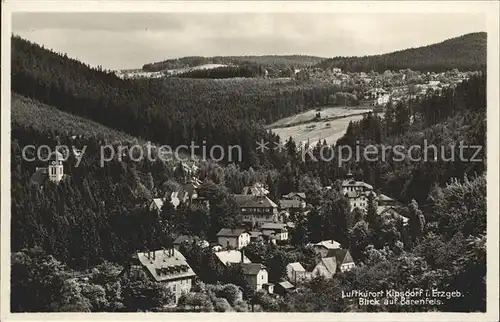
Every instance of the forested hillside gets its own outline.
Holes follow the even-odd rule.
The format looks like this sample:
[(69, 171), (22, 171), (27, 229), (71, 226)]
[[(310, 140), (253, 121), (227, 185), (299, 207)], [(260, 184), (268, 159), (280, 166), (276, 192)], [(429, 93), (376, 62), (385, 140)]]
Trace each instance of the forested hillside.
[[(285, 298), (275, 298), (262, 293), (245, 294), (245, 301), (235, 299), (233, 286), (195, 284), (190, 294), (183, 297), (179, 306), (207, 311), (245, 311), (254, 306), (264, 311), (340, 312), (373, 311), (485, 311), (486, 281), (486, 150), (473, 156), (481, 161), (471, 161), (475, 150), (458, 151), (458, 144), (486, 146), (486, 75), (481, 73), (439, 94), (430, 92), (423, 98), (389, 103), (384, 115), (369, 113), (360, 122), (351, 123), (345, 135), (333, 146), (319, 144), (306, 153), (306, 147), (289, 140), (281, 151), (256, 152), (254, 143), (264, 137), (271, 141), (279, 139), (263, 129), (262, 124), (325, 103), (336, 89), (320, 83), (259, 79), (189, 79), (123, 80), (108, 72), (92, 68), (14, 36), (12, 44), (12, 74), (11, 219), (12, 310), (17, 312), (64, 311), (162, 311), (171, 294), (159, 284), (149, 281), (131, 281), (119, 275), (132, 253), (164, 247), (182, 233), (213, 241), (220, 228), (240, 227), (241, 213), (231, 195), (256, 182), (266, 183), (273, 201), (292, 191), (305, 192), (308, 205), (308, 214), (291, 214), (290, 219), (296, 228), (289, 230), (290, 244), (284, 247), (255, 242), (245, 248), (245, 254), (255, 262), (266, 263), (271, 282), (286, 277), (286, 264), (297, 261), (312, 266), (316, 259), (308, 243), (334, 239), (350, 251), (357, 267), (349, 272), (339, 272), (329, 279), (318, 277), (301, 285), (300, 291)], [(199, 161), (200, 195), (209, 201), (209, 206), (180, 204), (175, 210), (168, 201), (159, 213), (147, 209), (152, 198), (168, 196), (187, 180), (184, 168), (176, 161), (131, 160), (128, 156), (100, 165), (100, 149), (104, 143), (143, 145), (146, 140), (173, 146), (206, 140), (209, 145), (239, 144), (243, 149), (243, 162), (239, 165)], [(356, 290), (410, 290), (414, 288), (460, 291), (463, 295), (438, 305), (394, 306), (360, 306), (356, 299), (342, 298), (341, 293)], [(23, 146), (43, 144), (53, 147), (58, 143), (87, 149), (79, 167), (73, 155), (64, 164), (65, 177), (59, 184), (47, 183), (41, 189), (30, 180), (36, 167), (46, 165), (21, 158)], [(357, 179), (373, 185), (375, 190), (398, 200), (398, 210), (409, 219), (408, 227), (391, 216), (378, 216), (372, 199), (366, 213), (351, 209), (338, 184), (350, 168)], [(445, 152), (445, 159), (432, 153), (428, 160), (397, 160), (394, 151), (388, 153), (385, 160), (352, 159), (341, 164), (329, 154), (341, 147), (400, 147), (406, 152), (413, 146), (425, 147), (424, 140)], [(207, 283), (216, 283), (219, 274), (213, 258), (198, 248), (183, 251), (198, 276)], [(224, 282), (241, 282), (236, 274)], [(72, 279), (84, 273), (87, 279)]]
[(222, 64), (243, 65), (248, 64), (255, 65), (270, 69), (281, 69), (300, 68), (312, 65), (322, 60), (323, 58), (314, 56), (296, 55), (264, 55), (262, 56), (227, 56), (205, 57), (196, 56), (194, 57), (185, 57), (146, 64), (142, 67), (144, 71), (157, 71), (187, 67), (192, 67), (205, 64)]
[(324, 60), (315, 66), (322, 68), (328, 68), (337, 67), (347, 71), (356, 72), (370, 72), (371, 70), (381, 72), (388, 70), (399, 70), (408, 68), (413, 70), (439, 72), (456, 68), (460, 70), (486, 70), (487, 35), (484, 31), (479, 33), (473, 33), (450, 39), (444, 41), (439, 43), (426, 46), (398, 51), (391, 53), (378, 55), (358, 57), (336, 57)]
[(256, 79), (240, 79), (217, 82), (209, 80), (181, 79), (158, 79), (124, 80), (120, 79), (110, 72), (90, 68), (82, 63), (52, 52), (15, 36), (12, 40), (12, 91), (33, 98), (67, 112), (88, 118), (107, 126), (154, 142), (176, 146), (193, 142), (200, 145), (205, 141), (205, 146), (209, 148), (216, 144), (223, 146), (240, 145), (246, 158), (243, 162), (245, 166), (258, 165), (255, 155), (255, 143), (259, 138), (268, 136), (262, 125), (313, 107), (326, 104), (329, 96), (338, 90), (331, 85), (319, 83), (298, 83), (291, 81)]

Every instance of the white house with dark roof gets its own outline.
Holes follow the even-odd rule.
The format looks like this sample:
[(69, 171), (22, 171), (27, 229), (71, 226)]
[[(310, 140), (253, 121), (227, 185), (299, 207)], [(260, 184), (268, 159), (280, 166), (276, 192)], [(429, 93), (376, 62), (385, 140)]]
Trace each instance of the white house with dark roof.
[(250, 243), (250, 234), (244, 229), (238, 229), (222, 228), (217, 234), (217, 240), (218, 244), (227, 249), (240, 249), (246, 246)]
[(266, 268), (263, 264), (257, 263), (244, 263), (240, 265), (242, 266), (243, 274), (245, 279), (253, 290), (257, 291), (262, 289), (264, 285), (268, 283), (268, 273)]
[(153, 251), (141, 252), (136, 254), (133, 258), (129, 270), (129, 274), (136, 277), (142, 273), (154, 280), (165, 284), (175, 296), (176, 303), (181, 295), (190, 291), (194, 278), (197, 276), (187, 262), (184, 256), (178, 251), (172, 248)]
[(279, 213), (278, 212), (278, 206), (272, 200), (265, 196), (246, 195), (240, 194), (233, 195), (233, 196), (240, 209), (242, 216), (242, 221), (248, 223), (252, 223), (252, 225), (263, 222), (277, 222)]

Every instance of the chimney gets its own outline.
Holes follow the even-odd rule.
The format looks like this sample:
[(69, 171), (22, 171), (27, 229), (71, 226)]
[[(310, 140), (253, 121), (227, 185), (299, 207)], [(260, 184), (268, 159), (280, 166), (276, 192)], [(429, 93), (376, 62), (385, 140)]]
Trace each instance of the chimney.
[(155, 251), (152, 251), (152, 255), (154, 261), (155, 259)]
[(145, 254), (145, 255), (149, 260), (150, 258), (150, 254), (148, 250)]
[(243, 265), (244, 261), (244, 249), (241, 249), (240, 253), (241, 251), (241, 262)]

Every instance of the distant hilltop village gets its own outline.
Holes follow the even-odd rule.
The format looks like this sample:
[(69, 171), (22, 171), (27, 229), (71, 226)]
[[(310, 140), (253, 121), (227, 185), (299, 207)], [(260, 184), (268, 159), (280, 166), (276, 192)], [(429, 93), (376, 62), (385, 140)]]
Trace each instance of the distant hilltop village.
[[(455, 69), (444, 72), (423, 72), (406, 69), (397, 71), (387, 70), (383, 73), (375, 72), (348, 72), (336, 67), (328, 68), (308, 67), (286, 71), (282, 71), (277, 77), (270, 77), (265, 69), (263, 77), (277, 80), (305, 82), (317, 82), (337, 86), (341, 93), (351, 94), (347, 99), (337, 99), (331, 102), (335, 105), (370, 105), (374, 107), (383, 107), (391, 101), (395, 102), (422, 97), (430, 93), (438, 94), (447, 88), (454, 88), (461, 82), (480, 72), (474, 71), (459, 71)], [(233, 64), (203, 64), (203, 65), (158, 71), (146, 71), (141, 69), (116, 71), (116, 75), (121, 78), (158, 78), (182, 75), (193, 71), (210, 70), (216, 71), (221, 68), (233, 67), (238, 68)], [(288, 75), (283, 78), (283, 74)]]

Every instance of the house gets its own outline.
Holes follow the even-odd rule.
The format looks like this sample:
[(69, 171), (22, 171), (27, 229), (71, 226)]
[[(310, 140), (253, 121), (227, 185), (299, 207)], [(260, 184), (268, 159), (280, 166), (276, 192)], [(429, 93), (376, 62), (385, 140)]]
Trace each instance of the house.
[(378, 206), (394, 206), (398, 203), (393, 199), (384, 194), (378, 194), (377, 198), (376, 199)]
[(322, 241), (312, 245), (315, 251), (320, 254), (321, 257), (326, 257), (327, 254), (329, 250), (342, 248), (341, 247), (340, 243), (339, 243), (332, 239), (333, 240), (328, 240)]
[(200, 188), (201, 182), (196, 178), (191, 178), (187, 183), (182, 185), (180, 189), (177, 191), (172, 192), (170, 197), (172, 205), (176, 208), (182, 203), (195, 204), (204, 204), (208, 209), (209, 203), (207, 199), (203, 197), (199, 196), (198, 192), (199, 186)]
[(208, 241), (200, 239), (198, 236), (180, 235), (182, 236), (177, 237), (174, 242), (174, 248), (178, 250), (179, 250), (181, 245), (193, 245), (195, 242), (199, 247), (204, 248), (208, 247), (209, 245)]
[(303, 280), (307, 277), (307, 273), (304, 267), (298, 262), (293, 262), (295, 263), (290, 263), (286, 266), (287, 276), (289, 280), (290, 281), (296, 284), (299, 281)]
[(244, 252), (241, 252), (237, 250), (225, 250), (227, 251), (222, 251), (214, 253), (217, 258), (222, 265), (226, 267), (230, 265), (243, 263), (251, 263), (251, 262), (244, 254)]
[(385, 90), (381, 88), (373, 88), (365, 93), (365, 99), (372, 99), (373, 101), (373, 105), (378, 106), (387, 104), (389, 101), (390, 97), (389, 93)]
[(355, 264), (350, 253), (347, 249), (330, 249), (326, 257), (327, 258), (335, 258), (337, 267), (338, 270), (342, 272), (348, 271), (354, 268)]
[(276, 238), (275, 234), (273, 230), (263, 230), (261, 236), (263, 240), (268, 242), (269, 243), (276, 244)]
[(304, 201), (299, 200), (295, 200), (281, 199), (279, 202), (279, 210), (282, 211), (299, 211), (305, 208), (306, 204)]
[(272, 231), (277, 241), (284, 241), (288, 240), (288, 229), (286, 228), (286, 224), (282, 223), (263, 223), (259, 226), (263, 234), (265, 230), (266, 231)]
[(250, 242), (258, 242), (262, 240), (262, 232), (258, 231), (251, 231), (249, 232), (250, 238)]
[(243, 218), (241, 219), (246, 223), (251, 223), (253, 227), (256, 223), (264, 222), (276, 222), (278, 219), (278, 206), (271, 200), (266, 196), (249, 195), (239, 194), (235, 194), (234, 198), (240, 209)]
[(183, 174), (185, 178), (193, 177), (198, 172), (199, 168), (193, 161), (188, 161), (190, 162), (181, 162), (175, 166), (173, 168), (174, 173), (181, 174)]
[(165, 202), (166, 202), (166, 198), (153, 198), (148, 206), (149, 210), (155, 211), (159, 213), (161, 213), (161, 211)]
[(244, 229), (238, 229), (222, 228), (217, 234), (217, 240), (218, 244), (229, 249), (240, 249), (246, 246), (250, 243), (250, 236), (248, 232)]
[(242, 194), (245, 195), (264, 196), (268, 194), (269, 192), (267, 188), (267, 187), (260, 183), (255, 183), (254, 185), (250, 186), (245, 186), (242, 191)]
[(395, 219), (401, 218), (402, 222), (403, 222), (403, 226), (407, 226), (409, 222), (408, 218), (401, 215), (397, 209), (393, 206), (378, 206), (377, 209), (377, 215), (380, 216), (385, 216), (385, 217), (389, 216)]
[(353, 176), (349, 170), (345, 180), (342, 183), (342, 193), (349, 201), (351, 207), (351, 211), (358, 208), (364, 211), (368, 205), (368, 198), (369, 194), (373, 193), (373, 187), (367, 183), (360, 181), (354, 180)]
[(182, 294), (190, 291), (194, 279), (196, 275), (187, 262), (184, 256), (177, 250), (172, 248), (153, 251), (141, 252), (132, 257), (129, 267), (125, 269), (128, 271), (129, 277), (136, 278), (140, 276), (147, 276), (157, 282), (165, 283), (175, 297), (176, 304)]
[(268, 274), (267, 270), (265, 266), (259, 263), (243, 263), (241, 265), (243, 273), (245, 279), (249, 284), (252, 289), (256, 291), (263, 289), (264, 284), (268, 284)]
[(336, 258), (333, 256), (326, 256), (328, 257), (320, 258), (318, 261), (316, 265), (313, 269), (308, 275), (312, 278), (322, 275), (326, 278), (331, 278), (336, 273), (338, 264)]
[(274, 284), (272, 283), (265, 283), (267, 284), (263, 284), (262, 289), (263, 289), (269, 293), (269, 294), (273, 294), (274, 292)]
[(285, 296), (295, 291), (295, 289), (294, 285), (287, 281), (282, 281), (276, 284), (275, 283), (274, 292), (277, 294), (283, 296)]
[(217, 244), (215, 245), (211, 245), (211, 249), (213, 253), (222, 251), (222, 246)]
[(48, 167), (37, 167), (30, 179), (32, 183), (42, 188), (46, 181), (53, 182), (57, 184), (65, 178), (64, 167), (63, 163), (66, 159), (61, 152), (56, 150), (51, 153), (48, 157)]
[(292, 192), (288, 194), (282, 196), (283, 199), (288, 200), (296, 200), (305, 202), (306, 198), (306, 194), (305, 193), (297, 192)]

